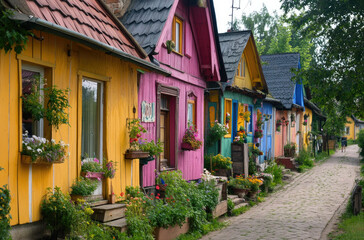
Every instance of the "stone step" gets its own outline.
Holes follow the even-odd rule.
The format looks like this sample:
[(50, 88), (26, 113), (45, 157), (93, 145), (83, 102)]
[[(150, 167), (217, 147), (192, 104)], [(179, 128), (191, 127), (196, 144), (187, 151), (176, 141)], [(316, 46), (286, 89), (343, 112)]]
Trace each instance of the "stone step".
[(104, 224), (104, 225), (116, 228), (117, 229), (122, 232), (126, 231), (127, 227), (127, 225), (126, 218), (121, 218), (119, 219), (105, 223)]
[(227, 200), (223, 200), (225, 201), (221, 201), (216, 207), (212, 213), (213, 218), (216, 218), (226, 213), (227, 213)]
[(245, 202), (245, 199), (243, 198), (236, 198), (232, 200), (235, 205), (236, 206), (240, 204), (241, 203)]
[(250, 204), (246, 203), (240, 203), (240, 204), (235, 206), (234, 209), (236, 209), (240, 208), (244, 206), (248, 206)]
[(125, 211), (126, 207), (125, 204), (107, 204), (98, 206), (92, 208), (94, 212), (92, 216), (92, 219), (100, 222), (109, 222), (118, 219), (123, 218), (125, 215)]
[(108, 202), (108, 200), (97, 200), (99, 201), (94, 201), (88, 202), (90, 206), (90, 207), (94, 207), (107, 204)]
[(228, 195), (228, 198), (232, 200), (237, 199), (235, 198), (239, 198), (238, 195)]

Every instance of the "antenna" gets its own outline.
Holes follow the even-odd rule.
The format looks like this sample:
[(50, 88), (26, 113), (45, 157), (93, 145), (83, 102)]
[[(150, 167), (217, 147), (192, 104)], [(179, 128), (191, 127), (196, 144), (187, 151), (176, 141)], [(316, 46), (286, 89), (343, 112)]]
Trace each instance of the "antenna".
[(235, 9), (239, 10), (240, 8), (241, 0), (237, 0), (239, 1), (239, 5), (236, 7), (235, 8), (234, 0), (232, 0), (232, 4), (231, 6), (232, 10), (231, 15), (231, 30), (233, 30), (234, 18), (234, 9)]

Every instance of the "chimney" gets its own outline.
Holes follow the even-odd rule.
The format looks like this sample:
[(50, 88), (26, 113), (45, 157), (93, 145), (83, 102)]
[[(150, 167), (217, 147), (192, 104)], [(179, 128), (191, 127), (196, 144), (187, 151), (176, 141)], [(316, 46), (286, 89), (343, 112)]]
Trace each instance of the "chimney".
[(103, 0), (114, 15), (119, 18), (123, 16), (130, 4), (131, 0)]

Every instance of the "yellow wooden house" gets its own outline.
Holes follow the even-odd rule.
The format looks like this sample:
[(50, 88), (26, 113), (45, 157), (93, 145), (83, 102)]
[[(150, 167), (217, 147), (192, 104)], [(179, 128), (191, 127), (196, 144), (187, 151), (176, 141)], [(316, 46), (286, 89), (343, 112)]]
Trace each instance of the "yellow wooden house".
[(358, 119), (353, 116), (349, 117), (347, 117), (347, 121), (345, 125), (343, 137), (347, 137), (348, 140), (356, 140), (358, 137), (359, 132), (363, 129), (364, 129), (364, 121), (362, 121)]
[[(127, 127), (127, 119), (137, 117), (138, 75), (144, 71), (153, 71), (166, 75), (170, 74), (150, 62), (144, 51), (122, 25), (99, 0), (77, 1), (76, 5), (67, 1), (35, 1), (26, 1), (10, 1), (6, 8), (16, 9), (13, 16), (14, 21), (21, 20), (23, 26), (29, 29), (33, 34), (29, 39), (25, 50), (18, 54), (13, 51), (7, 53), (3, 50), (0, 51), (0, 153), (0, 166), (5, 169), (0, 172), (0, 185), (8, 184), (11, 195), (11, 225), (15, 225), (35, 222), (41, 219), (40, 204), (47, 188), (58, 186), (64, 192), (68, 192), (75, 179), (80, 175), (81, 157), (87, 149), (100, 159), (104, 158), (117, 162), (117, 171), (113, 182), (114, 192), (117, 196), (129, 185), (139, 186), (139, 160), (126, 160), (123, 155), (129, 146)], [(22, 115), (22, 95), (24, 90), (23, 81), (32, 74), (43, 76), (48, 85), (55, 85), (61, 89), (70, 88), (68, 99), (71, 106), (68, 110), (70, 125), (61, 125), (60, 130), (50, 129), (45, 123), (37, 125), (39, 132), (45, 137), (63, 141), (70, 146), (64, 163), (44, 165), (25, 164), (21, 162), (22, 136), (26, 127), (26, 121)], [(109, 183), (105, 179), (98, 194), (104, 199), (110, 194)], [(86, 92), (93, 102), (92, 106), (86, 98)], [(86, 111), (87, 107), (94, 111)]]

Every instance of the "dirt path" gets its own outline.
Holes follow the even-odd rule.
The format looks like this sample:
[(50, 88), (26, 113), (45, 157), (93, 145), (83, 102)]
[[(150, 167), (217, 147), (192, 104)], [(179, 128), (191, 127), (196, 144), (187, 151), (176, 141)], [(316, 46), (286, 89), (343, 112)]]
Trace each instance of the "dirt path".
[(359, 157), (357, 144), (348, 147), (345, 153), (338, 152), (331, 156), (328, 160), (299, 176), (281, 190), (273, 194), (264, 202), (254, 207), (247, 212), (237, 217), (231, 218), (231, 225), (221, 231), (213, 232), (201, 239), (221, 239), (225, 240), (232, 239), (262, 240), (285, 239), (317, 239), (324, 238), (326, 233), (332, 228), (332, 224), (337, 217), (337, 213), (341, 206), (345, 204), (356, 179), (359, 174)]

